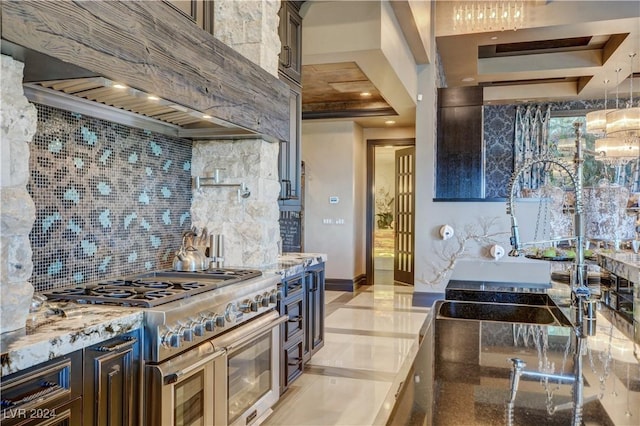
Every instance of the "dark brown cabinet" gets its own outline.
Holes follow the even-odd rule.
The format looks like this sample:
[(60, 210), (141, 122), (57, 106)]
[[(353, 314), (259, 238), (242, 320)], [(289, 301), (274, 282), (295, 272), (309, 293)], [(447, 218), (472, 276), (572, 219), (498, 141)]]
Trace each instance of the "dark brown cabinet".
[(280, 388), (281, 394), (287, 390), (290, 384), (302, 374), (304, 366), (311, 358), (324, 344), (324, 327), (325, 279), (324, 262), (307, 268), (301, 273), (283, 279), (279, 286), (279, 290), (281, 298), (278, 303), (278, 309), (281, 315), (287, 315), (289, 320), (281, 326), (281, 371), (280, 375), (281, 383)]
[(199, 27), (205, 30), (211, 34), (213, 34), (213, 24), (214, 4), (214, 0), (165, 0), (165, 2), (169, 4), (182, 15), (190, 20)]
[(279, 57), (279, 78), (290, 86), (289, 110), (290, 114), (290, 125), (288, 139), (280, 142), (279, 163), (279, 175), (281, 186), (281, 191), (279, 199), (281, 210), (298, 211), (302, 210), (302, 199), (301, 176), (302, 172), (301, 151), (302, 90), (301, 86), (302, 66), (302, 19), (299, 13), (301, 2), (291, 1), (282, 1), (279, 13), (279, 35), (281, 43), (281, 51)]
[(302, 63), (302, 54), (301, 50), (302, 40), (302, 19), (299, 13), (300, 2), (292, 1), (282, 1), (279, 13), (280, 22), (279, 25), (279, 35), (281, 43), (281, 49), (279, 57), (279, 71), (298, 84), (301, 84)]
[(319, 264), (308, 268), (305, 272), (305, 290), (306, 296), (305, 300), (306, 310), (304, 329), (305, 329), (304, 361), (306, 362), (324, 345), (324, 321), (325, 277), (324, 264)]
[(137, 332), (134, 332), (85, 348), (84, 409), (84, 425), (103, 426), (119, 425), (126, 426), (131, 426), (139, 424), (138, 418), (139, 412), (139, 386), (140, 338)]
[(69, 354), (55, 358), (49, 361), (16, 373), (2, 377), (2, 385), (0, 393), (2, 400), (2, 412), (0, 416), (0, 422), (3, 426), (22, 425), (45, 425), (50, 426), (55, 425), (78, 426), (83, 425), (83, 401), (82, 394), (83, 382), (82, 350), (78, 350)]
[(301, 191), (301, 113), (302, 107), (301, 100), (302, 96), (301, 92), (301, 88), (289, 82), (290, 86), (290, 124), (289, 139), (280, 142), (279, 161), (279, 173), (281, 185), (281, 191), (279, 200), (281, 207), (286, 206), (300, 207), (302, 202)]
[(482, 87), (459, 87), (461, 88), (438, 89), (436, 184), (436, 199), (476, 199), (484, 197), (484, 188), (483, 175), (484, 171)]
[(281, 297), (278, 303), (278, 308), (280, 315), (288, 315), (288, 320), (281, 325), (281, 340), (280, 379), (280, 393), (282, 394), (288, 387), (303, 372), (304, 328), (304, 319), (306, 315), (305, 294), (305, 275), (300, 273), (289, 277), (283, 278), (279, 286), (279, 292)]

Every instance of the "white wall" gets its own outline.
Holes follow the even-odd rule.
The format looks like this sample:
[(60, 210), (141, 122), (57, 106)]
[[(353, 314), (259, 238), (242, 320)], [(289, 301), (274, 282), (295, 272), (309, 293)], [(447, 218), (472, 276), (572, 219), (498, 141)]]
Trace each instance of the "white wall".
[[(327, 253), (328, 259), (326, 273), (327, 278), (340, 279), (353, 279), (363, 271), (360, 253), (363, 247), (362, 234), (357, 228), (364, 215), (360, 192), (363, 184), (361, 166), (362, 158), (361, 131), (355, 123), (349, 121), (327, 122), (305, 121), (302, 126), (302, 158), (305, 163), (305, 198), (304, 202), (305, 252)], [(329, 204), (330, 196), (336, 196), (340, 199), (338, 204)], [(331, 219), (334, 224), (323, 224), (324, 219)], [(335, 223), (337, 219), (343, 219), (345, 224), (339, 225)]]
[[(448, 268), (453, 265), (453, 278), (508, 282), (549, 282), (549, 263), (526, 259), (505, 257), (498, 261), (491, 259), (488, 254), (489, 243), (469, 241), (463, 254), (458, 257), (452, 256), (460, 247), (457, 237), (444, 241), (439, 237), (438, 230), (442, 224), (452, 225), (458, 235), (481, 235), (490, 234), (492, 239), (509, 251), (510, 218), (506, 213), (506, 202), (434, 202), (435, 190), (434, 186), (436, 133), (436, 71), (433, 65), (418, 66), (419, 93), (424, 93), (424, 100), (418, 103), (416, 126), (416, 187), (415, 290), (421, 292), (443, 292), (447, 281), (452, 275)], [(517, 203), (517, 213), (522, 241), (533, 240), (538, 203)], [(484, 233), (482, 227), (483, 223), (494, 223)]]

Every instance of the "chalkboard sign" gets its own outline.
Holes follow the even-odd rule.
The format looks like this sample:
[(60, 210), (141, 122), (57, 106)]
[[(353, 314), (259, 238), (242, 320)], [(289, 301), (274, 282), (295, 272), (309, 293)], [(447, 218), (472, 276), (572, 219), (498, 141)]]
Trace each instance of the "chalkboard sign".
[(289, 211), (287, 212), (281, 212), (279, 221), (280, 225), (280, 231), (282, 242), (282, 252), (302, 252), (302, 216), (300, 212), (293, 212)]

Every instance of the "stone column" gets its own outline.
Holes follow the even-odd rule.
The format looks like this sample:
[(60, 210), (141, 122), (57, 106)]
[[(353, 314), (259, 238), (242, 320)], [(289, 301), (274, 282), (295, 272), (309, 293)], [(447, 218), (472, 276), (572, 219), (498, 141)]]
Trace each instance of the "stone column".
[[(192, 176), (213, 176), (216, 168), (225, 169), (219, 174), (224, 183), (246, 183), (252, 193), (248, 199), (239, 199), (236, 191), (226, 188), (203, 188), (194, 192), (191, 211), (193, 224), (200, 229), (206, 225), (209, 232), (223, 235), (225, 240), (225, 266), (259, 267), (276, 263), (279, 251), (278, 244), (280, 238), (278, 197), (280, 193), (278, 173), (278, 160), (279, 144), (267, 142), (261, 139), (245, 139), (247, 140), (201, 141), (193, 142)], [(214, 36), (275, 76), (278, 76), (278, 57), (280, 50), (280, 41), (278, 32), (280, 0), (215, 0)]]
[(280, 51), (280, 41), (278, 31), (280, 0), (216, 0), (214, 15), (214, 36), (275, 76), (278, 74), (278, 55)]
[(193, 224), (200, 229), (206, 226), (210, 233), (223, 235), (225, 242), (225, 267), (257, 267), (276, 263), (278, 254), (279, 228), (279, 207), (277, 201), (280, 190), (277, 167), (278, 145), (259, 139), (235, 141), (194, 141), (192, 168), (192, 176), (210, 177), (214, 176), (216, 168), (220, 169), (220, 182), (225, 183), (246, 183), (251, 193), (248, 198), (239, 198), (236, 188), (220, 187), (204, 187), (194, 192), (191, 211)]
[(35, 206), (26, 188), (29, 178), (29, 143), (35, 134), (37, 125), (37, 115), (36, 108), (30, 104), (24, 95), (22, 84), (24, 63), (13, 60), (10, 56), (1, 55), (0, 120), (0, 291), (0, 333), (14, 331), (25, 326), (34, 289), (29, 280), (33, 271), (32, 254), (29, 237), (35, 218)]

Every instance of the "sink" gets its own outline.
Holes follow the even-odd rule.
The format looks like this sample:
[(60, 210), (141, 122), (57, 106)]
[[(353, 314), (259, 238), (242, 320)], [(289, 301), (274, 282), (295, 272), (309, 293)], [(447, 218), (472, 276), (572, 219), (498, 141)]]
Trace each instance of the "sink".
[(448, 300), (436, 302), (437, 319), (456, 319), (520, 323), (565, 326), (569, 325), (563, 317), (559, 318), (554, 315), (549, 307), (545, 306), (540, 306), (500, 303), (492, 303), (461, 301), (451, 301)]

